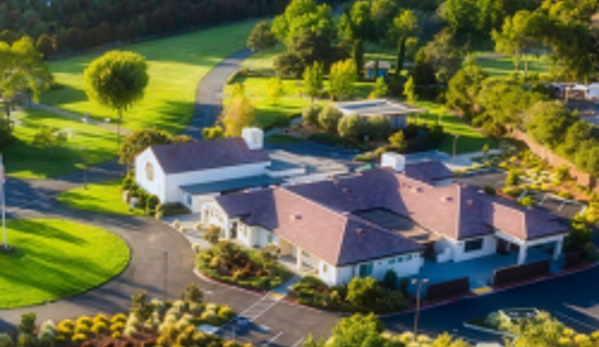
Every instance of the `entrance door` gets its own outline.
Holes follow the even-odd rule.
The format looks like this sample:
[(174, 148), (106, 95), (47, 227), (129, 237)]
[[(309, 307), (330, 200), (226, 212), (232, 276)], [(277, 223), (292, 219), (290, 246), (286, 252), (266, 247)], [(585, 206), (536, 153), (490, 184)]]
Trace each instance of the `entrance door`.
[(230, 238), (233, 239), (237, 238), (237, 234), (238, 224), (237, 222), (233, 222), (231, 225), (230, 230)]

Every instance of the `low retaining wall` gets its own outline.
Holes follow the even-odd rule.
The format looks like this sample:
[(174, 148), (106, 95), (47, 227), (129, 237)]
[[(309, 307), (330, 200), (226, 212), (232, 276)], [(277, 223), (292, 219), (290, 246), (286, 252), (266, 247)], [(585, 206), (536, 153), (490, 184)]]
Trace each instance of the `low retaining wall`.
[(500, 287), (524, 281), (530, 280), (549, 275), (550, 273), (550, 260), (543, 260), (541, 261), (519, 265), (501, 268), (494, 271), (493, 282), (493, 287)]
[(577, 183), (598, 193), (599, 193), (599, 186), (597, 186), (597, 178), (587, 173), (579, 171), (570, 161), (561, 157), (554, 153), (549, 149), (533, 141), (529, 135), (520, 130), (512, 127), (509, 131), (510, 136), (525, 143), (527, 145), (531, 152), (540, 157), (550, 165), (554, 167), (564, 165), (568, 167), (570, 176), (575, 179)]
[(469, 277), (463, 277), (457, 279), (439, 283), (429, 285), (426, 290), (426, 301), (436, 301), (445, 299), (452, 298), (469, 293), (470, 291)]

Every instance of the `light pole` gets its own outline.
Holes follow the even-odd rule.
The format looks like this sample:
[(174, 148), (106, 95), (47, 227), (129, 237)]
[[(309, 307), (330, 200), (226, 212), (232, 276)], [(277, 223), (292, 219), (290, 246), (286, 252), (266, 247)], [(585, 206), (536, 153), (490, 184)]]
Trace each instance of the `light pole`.
[(453, 150), (452, 161), (452, 165), (454, 164), (456, 155), (456, 151), (457, 141), (459, 137), (459, 135), (457, 134), (452, 134), (453, 138), (454, 136), (453, 143)]
[(83, 162), (84, 162), (83, 175), (84, 180), (83, 181), (83, 189), (86, 190), (87, 188), (87, 164), (86, 155), (86, 151), (85, 147), (82, 147), (81, 152), (82, 150)]
[(428, 283), (429, 281), (428, 279), (424, 278), (422, 279), (414, 279), (412, 280), (412, 284), (418, 285), (417, 292), (417, 298), (415, 314), (414, 323), (414, 336), (416, 337), (418, 333), (418, 325), (420, 309), (420, 305), (421, 295), (422, 285)]

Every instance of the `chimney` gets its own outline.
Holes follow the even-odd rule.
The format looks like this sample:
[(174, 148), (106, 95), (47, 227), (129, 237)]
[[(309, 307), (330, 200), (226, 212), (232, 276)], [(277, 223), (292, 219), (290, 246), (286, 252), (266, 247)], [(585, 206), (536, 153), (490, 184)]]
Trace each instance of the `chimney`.
[(242, 131), (242, 137), (250, 150), (258, 150), (263, 149), (264, 133), (262, 129), (256, 128), (244, 128)]
[(381, 159), (381, 167), (388, 167), (399, 173), (403, 172), (405, 169), (405, 156), (396, 153), (388, 152), (382, 154)]

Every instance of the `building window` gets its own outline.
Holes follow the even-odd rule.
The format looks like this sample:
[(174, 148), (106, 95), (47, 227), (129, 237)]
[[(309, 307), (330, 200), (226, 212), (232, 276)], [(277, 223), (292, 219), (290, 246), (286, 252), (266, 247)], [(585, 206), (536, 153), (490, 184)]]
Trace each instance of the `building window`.
[(478, 238), (480, 239), (469, 240), (465, 242), (464, 251), (467, 252), (471, 252), (481, 250), (483, 247), (483, 243), (484, 239), (482, 238)]
[(398, 264), (399, 263), (403, 262), (403, 257), (398, 257), (397, 260)]
[(406, 261), (408, 261), (412, 260), (413, 256), (411, 255), (407, 255), (406, 257)]
[(323, 273), (327, 273), (328, 272), (328, 268), (327, 264), (323, 264), (323, 265), (322, 269)]
[(187, 201), (187, 205), (191, 207), (193, 202), (192, 200), (192, 196), (188, 194), (186, 196), (187, 200), (186, 198)]
[(268, 235), (268, 241), (269, 245), (271, 243), (273, 243), (273, 239), (274, 239), (272, 234), (270, 232)]
[(395, 263), (395, 259), (393, 258), (391, 259), (389, 259), (388, 264), (394, 264)]
[(368, 263), (366, 264), (361, 264), (359, 267), (359, 276), (362, 277), (367, 277), (371, 276), (372, 272), (372, 263)]

